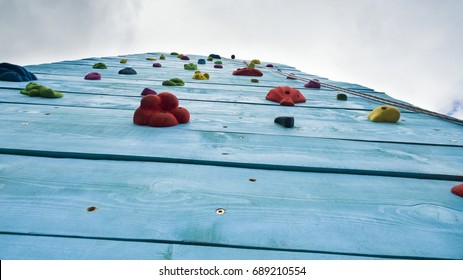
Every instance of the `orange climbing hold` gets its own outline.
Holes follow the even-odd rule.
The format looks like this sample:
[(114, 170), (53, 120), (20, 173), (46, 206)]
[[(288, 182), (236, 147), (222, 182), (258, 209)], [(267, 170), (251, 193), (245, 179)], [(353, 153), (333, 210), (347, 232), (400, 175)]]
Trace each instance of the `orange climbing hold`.
[(295, 103), (301, 103), (306, 102), (306, 99), (300, 91), (296, 89), (292, 88), (288, 86), (280, 86), (270, 90), (267, 95), (266, 98), (268, 100), (280, 103), (280, 105), (287, 106), (294, 106)]
[(167, 127), (174, 126), (180, 123), (189, 123), (190, 115), (187, 109), (178, 106), (179, 104), (176, 96), (167, 92), (163, 92), (159, 94), (150, 94), (142, 98), (139, 106), (134, 113), (133, 122), (138, 125), (147, 125), (155, 127)]
[(452, 193), (458, 196), (463, 197), (463, 184), (459, 184), (461, 185), (454, 186), (451, 190)]

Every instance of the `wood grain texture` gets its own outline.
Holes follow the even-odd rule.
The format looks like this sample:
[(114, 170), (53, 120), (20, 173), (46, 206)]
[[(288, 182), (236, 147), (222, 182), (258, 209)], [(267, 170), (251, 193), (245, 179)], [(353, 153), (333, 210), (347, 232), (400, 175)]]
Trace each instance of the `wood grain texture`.
[[(450, 193), (448, 188), (456, 182), (345, 175), (275, 171), (160, 163), (55, 159), (2, 155), (0, 159), (1, 171), (0, 229), (5, 232), (15, 233), (122, 239), (134, 239), (144, 241), (184, 242), (209, 245), (290, 250), (324, 253), (347, 254), (366, 256), (399, 257), (462, 258), (463, 238), (461, 224), (463, 217), (463, 206), (458, 198)], [(219, 208), (225, 209), (225, 214), (219, 215), (215, 212)], [(90, 207), (95, 207), (94, 211), (88, 211)], [(39, 168), (42, 172), (30, 169)]]

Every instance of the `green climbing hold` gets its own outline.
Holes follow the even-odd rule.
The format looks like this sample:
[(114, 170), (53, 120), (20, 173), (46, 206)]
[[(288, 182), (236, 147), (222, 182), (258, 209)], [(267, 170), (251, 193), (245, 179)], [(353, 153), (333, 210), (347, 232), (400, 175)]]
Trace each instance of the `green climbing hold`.
[(222, 61), (218, 60), (213, 63), (215, 64), (222, 64)]
[(337, 94), (336, 98), (338, 99), (336, 100), (346, 101), (348, 98), (346, 94), (340, 93), (341, 94)]
[(257, 79), (251, 79), (251, 82), (255, 83), (259, 83), (259, 80)]
[(64, 96), (61, 92), (53, 90), (49, 88), (31, 81), (29, 84), (27, 84), (26, 88), (20, 91), (20, 93), (27, 95), (31, 97), (36, 97), (41, 96), (39, 97), (54, 98), (60, 98)]
[(167, 58), (163, 55), (160, 55), (159, 59), (161, 60), (165, 60)]
[(94, 69), (107, 69), (107, 67), (105, 63), (95, 63), (93, 66)]
[(197, 65), (193, 63), (187, 63), (189, 64), (184, 64), (184, 69), (187, 70), (197, 70)]
[(170, 55), (178, 56), (180, 54), (176, 52), (171, 52)]
[(368, 119), (374, 122), (380, 122), (397, 123), (400, 118), (400, 112), (396, 107), (392, 106), (383, 105), (376, 108), (369, 114)]
[(162, 83), (162, 85), (167, 86), (184, 86), (184, 81), (178, 78), (172, 78), (174, 79), (167, 80)]
[(208, 61), (213, 61), (213, 58), (212, 57), (208, 57), (207, 60)]

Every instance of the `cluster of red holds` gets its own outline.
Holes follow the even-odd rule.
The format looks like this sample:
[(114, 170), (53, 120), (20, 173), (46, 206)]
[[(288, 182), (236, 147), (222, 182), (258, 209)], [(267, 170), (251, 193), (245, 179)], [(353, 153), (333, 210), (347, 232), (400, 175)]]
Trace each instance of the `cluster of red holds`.
[(147, 125), (155, 127), (168, 127), (183, 123), (189, 123), (190, 115), (187, 109), (178, 106), (178, 100), (176, 96), (167, 92), (163, 92), (159, 94), (151, 94), (147, 95), (141, 99), (140, 106), (136, 110), (133, 117), (133, 122), (138, 125)]
[(294, 106), (295, 103), (301, 103), (306, 102), (306, 99), (299, 90), (292, 88), (288, 86), (280, 86), (270, 90), (267, 95), (266, 98), (268, 100), (280, 103), (280, 105), (287, 106)]

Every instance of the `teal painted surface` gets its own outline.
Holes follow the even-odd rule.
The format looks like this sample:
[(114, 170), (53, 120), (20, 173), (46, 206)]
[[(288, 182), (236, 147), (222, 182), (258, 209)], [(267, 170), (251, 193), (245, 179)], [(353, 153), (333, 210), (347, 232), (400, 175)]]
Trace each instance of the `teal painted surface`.
[[(37, 82), (65, 93), (62, 99), (31, 98), (18, 93), (27, 83), (0, 83), (0, 259), (300, 259), (427, 258), (463, 258), (463, 199), (450, 193), (450, 188), (463, 180), (463, 126), (404, 110), (399, 124), (373, 123), (367, 120), (368, 113), (379, 104), (351, 95), (346, 102), (336, 100), (337, 91), (304, 89), (301, 81), (294, 81), (265, 69), (259, 84), (250, 83), (251, 77), (232, 77), (231, 71), (244, 66), (243, 62), (224, 59), (224, 69), (214, 69), (212, 61), (198, 67), (211, 75), (209, 82), (190, 79), (194, 71), (183, 70), (184, 61), (168, 55), (161, 68), (153, 68), (146, 57), (160, 56), (155, 53), (104, 58), (95, 58), (25, 67), (39, 78)], [(169, 128), (153, 128), (134, 125), (131, 118), (141, 99), (140, 93), (145, 87), (174, 93), (191, 114), (190, 123)], [(268, 90), (277, 85), (289, 85), (300, 89), (309, 101), (292, 107), (284, 107), (264, 99)], [(300, 74), (333, 84), (388, 98), (385, 94), (358, 85), (332, 81), (316, 76)], [(295, 116), (295, 128), (287, 129), (273, 123), (274, 118), (283, 115)], [(187, 83), (184, 87), (162, 87), (162, 80), (180, 77)], [(82, 78), (95, 70), (103, 75), (102, 81), (87, 81)], [(118, 70), (132, 66), (139, 74), (134, 76), (118, 75)], [(95, 62), (105, 62), (109, 68), (105, 70), (91, 69)], [(295, 68), (272, 63), (283, 71), (299, 74)], [(224, 215), (215, 213), (218, 208), (226, 209)], [(126, 64), (119, 64), (121, 57), (129, 59)], [(202, 56), (189, 56), (194, 62)], [(100, 253), (90, 255), (92, 249)], [(93, 206), (95, 211), (86, 211)]]

